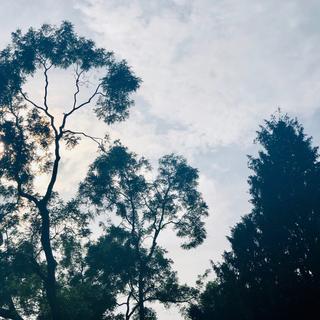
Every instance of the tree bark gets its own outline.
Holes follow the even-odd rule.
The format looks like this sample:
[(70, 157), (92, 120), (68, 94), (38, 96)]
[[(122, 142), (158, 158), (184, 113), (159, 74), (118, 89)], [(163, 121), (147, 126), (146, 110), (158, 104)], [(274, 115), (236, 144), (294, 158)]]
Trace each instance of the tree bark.
[(138, 286), (139, 286), (138, 290), (139, 300), (139, 320), (145, 320), (145, 315), (144, 298), (144, 290), (143, 279), (140, 271), (139, 278), (139, 282)]
[(54, 257), (51, 244), (50, 233), (50, 221), (49, 212), (46, 205), (41, 203), (40, 202), (39, 209), (42, 220), (41, 231), (41, 244), (45, 254), (47, 265), (47, 272), (46, 277), (44, 282), (46, 293), (51, 311), (51, 316), (52, 320), (61, 320), (61, 315), (58, 304), (57, 299), (57, 293), (56, 274), (55, 276), (57, 263)]

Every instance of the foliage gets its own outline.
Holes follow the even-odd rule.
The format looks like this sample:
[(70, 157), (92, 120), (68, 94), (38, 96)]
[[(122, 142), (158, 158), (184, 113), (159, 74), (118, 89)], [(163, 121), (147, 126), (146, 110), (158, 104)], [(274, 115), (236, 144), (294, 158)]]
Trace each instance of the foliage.
[[(0, 143), (2, 147), (0, 158), (0, 317), (7, 319), (36, 319), (40, 320), (89, 319), (156, 319), (155, 311), (143, 303), (158, 301), (166, 305), (188, 301), (193, 294), (193, 290), (178, 283), (177, 273), (172, 269), (173, 261), (166, 257), (167, 251), (158, 244), (159, 235), (170, 226), (183, 241), (181, 245), (184, 249), (191, 249), (202, 243), (206, 235), (203, 218), (207, 216), (207, 207), (197, 189), (198, 171), (187, 164), (184, 158), (174, 155), (168, 155), (159, 160), (158, 176), (154, 180), (146, 178), (151, 169), (147, 160), (138, 158), (118, 142), (107, 151), (102, 140), (82, 131), (74, 131), (69, 128), (70, 117), (92, 105), (96, 116), (107, 124), (125, 120), (133, 103), (130, 95), (139, 88), (140, 79), (135, 76), (125, 61), (116, 61), (113, 53), (96, 47), (93, 41), (78, 36), (69, 22), (64, 22), (59, 26), (44, 25), (37, 30), (31, 28), (25, 33), (19, 30), (12, 34), (12, 41), (0, 54)], [(98, 144), (101, 154), (92, 165), (85, 181), (81, 184), (79, 197), (68, 201), (55, 191), (57, 178), (63, 179), (60, 174), (62, 148), (73, 149), (80, 143), (81, 138), (89, 138)], [(72, 73), (74, 79), (74, 91), (70, 93), (73, 100), (71, 106), (66, 106), (60, 118), (53, 113), (48, 93), (51, 87), (51, 75), (57, 68)], [(89, 241), (92, 212), (84, 206), (84, 200), (95, 206), (97, 214), (103, 211), (116, 213), (121, 221), (119, 226), (109, 225), (102, 236), (95, 242)], [(43, 76), (43, 98), (41, 104), (25, 90), (30, 78)], [(125, 313), (119, 313), (119, 300), (125, 296)], [(93, 72), (96, 83), (92, 85), (87, 79)], [(80, 101), (93, 85), (92, 91), (84, 101)], [(39, 186), (40, 175), (48, 182)]]
[[(35, 317), (39, 319), (71, 319), (71, 300), (77, 305), (80, 312), (80, 299), (86, 300), (94, 290), (89, 284), (81, 281), (84, 266), (83, 257), (83, 243), (88, 235), (89, 214), (80, 210), (77, 201), (63, 201), (55, 191), (56, 182), (60, 174), (61, 150), (64, 144), (72, 149), (79, 141), (79, 136), (88, 137), (97, 142), (99, 141), (84, 132), (76, 132), (67, 128), (70, 118), (84, 108), (95, 104), (94, 110), (97, 116), (109, 124), (126, 119), (132, 102), (131, 95), (139, 86), (140, 81), (132, 72), (125, 61), (116, 61), (112, 52), (96, 47), (93, 41), (78, 36), (69, 22), (63, 22), (59, 27), (46, 25), (37, 30), (31, 28), (25, 33), (19, 30), (12, 34), (12, 41), (0, 54), (0, 142), (3, 150), (0, 156), (0, 194), (1, 198), (0, 227), (0, 289), (0, 317), (15, 319)], [(48, 95), (51, 84), (51, 73), (58, 69), (73, 73), (75, 91), (70, 93), (73, 100), (72, 106), (65, 106), (61, 122), (54, 116)], [(24, 89), (31, 77), (39, 75), (43, 76), (43, 96), (42, 103), (37, 103)], [(86, 77), (93, 72), (98, 75), (93, 91), (85, 101), (79, 101), (80, 93), (86, 85)], [(36, 178), (42, 175), (47, 179), (48, 183), (40, 188)], [(110, 300), (107, 305), (112, 306), (110, 295), (106, 295), (104, 299)], [(70, 296), (83, 297), (78, 299)]]
[(223, 262), (214, 266), (217, 276), (216, 282), (209, 284), (200, 298), (199, 304), (191, 306), (189, 313), (191, 319), (292, 319), (313, 318), (318, 308), (316, 298), (319, 294), (320, 282), (319, 272), (320, 268), (320, 176), (317, 148), (312, 147), (310, 138), (305, 135), (302, 126), (284, 114), (278, 117), (274, 116), (261, 127), (257, 136), (257, 140), (263, 148), (257, 158), (249, 157), (249, 166), (254, 172), (249, 178), (251, 200), (253, 207), (251, 213), (247, 215), (233, 228), (229, 239), (232, 250), (224, 253)]
[(110, 150), (101, 154), (90, 167), (87, 177), (80, 187), (80, 193), (81, 197), (97, 207), (99, 214), (104, 210), (116, 213), (121, 221), (120, 226), (107, 229), (106, 235), (101, 237), (97, 243), (89, 247), (88, 257), (91, 273), (99, 275), (98, 280), (102, 286), (110, 282), (110, 276), (113, 272), (118, 271), (116, 279), (111, 278), (111, 283), (120, 283), (121, 293), (126, 295), (126, 300), (123, 304), (126, 308), (126, 320), (139, 312), (139, 319), (153, 319), (152, 312), (145, 307), (143, 303), (158, 301), (168, 306), (172, 303), (186, 302), (190, 297), (192, 292), (187, 287), (179, 285), (176, 273), (171, 269), (172, 261), (165, 257), (166, 251), (158, 244), (159, 236), (171, 225), (177, 236), (185, 240), (181, 246), (185, 249), (190, 249), (200, 244), (204, 239), (206, 234), (204, 227), (203, 218), (207, 216), (207, 207), (197, 189), (198, 171), (189, 166), (184, 158), (174, 155), (165, 156), (159, 160), (158, 175), (153, 179), (146, 179), (151, 169), (147, 159), (139, 158), (124, 147), (120, 143), (116, 143)]

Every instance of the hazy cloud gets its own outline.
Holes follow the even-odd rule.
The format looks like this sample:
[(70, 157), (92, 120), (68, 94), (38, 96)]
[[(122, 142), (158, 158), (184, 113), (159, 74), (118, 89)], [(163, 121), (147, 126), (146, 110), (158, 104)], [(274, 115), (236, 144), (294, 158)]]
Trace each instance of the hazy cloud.
[(77, 6), (82, 12), (88, 27), (97, 34), (98, 41), (127, 59), (144, 82), (143, 86), (139, 93), (150, 108), (149, 112), (155, 117), (179, 124), (183, 129), (168, 132), (167, 136), (176, 143), (181, 144), (180, 134), (187, 139), (192, 147), (226, 145), (250, 140), (257, 123), (279, 107), (297, 114), (311, 115), (319, 107), (320, 93), (318, 89), (320, 70), (318, 59), (320, 40), (318, 16), (320, 12), (320, 4), (316, 1), (303, 2), (299, 1), (213, 1), (209, 0), (191, 1), (142, 1), (88, 0)]

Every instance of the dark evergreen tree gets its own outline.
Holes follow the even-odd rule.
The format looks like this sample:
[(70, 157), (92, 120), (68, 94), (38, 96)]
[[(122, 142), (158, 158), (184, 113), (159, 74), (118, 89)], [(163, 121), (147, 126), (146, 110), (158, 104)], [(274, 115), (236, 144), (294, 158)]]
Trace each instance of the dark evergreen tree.
[(213, 266), (218, 279), (213, 283), (209, 283), (198, 304), (193, 305), (189, 310), (190, 319), (227, 319), (253, 319), (315, 319), (319, 318), (318, 301), (320, 290), (320, 174), (317, 148), (313, 147), (311, 138), (306, 136), (302, 126), (295, 120), (291, 119), (286, 115), (274, 116), (259, 129), (256, 141), (263, 147), (257, 158), (249, 156), (249, 166), (254, 172), (249, 178), (250, 191), (253, 208), (251, 213), (247, 215), (233, 228), (229, 239), (232, 249), (224, 254), (222, 263)]

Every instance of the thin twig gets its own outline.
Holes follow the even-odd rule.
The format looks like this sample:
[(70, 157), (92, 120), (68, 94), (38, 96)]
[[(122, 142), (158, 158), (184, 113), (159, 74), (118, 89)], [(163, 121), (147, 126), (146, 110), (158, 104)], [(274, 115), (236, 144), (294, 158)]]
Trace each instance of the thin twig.
[(83, 135), (83, 136), (92, 140), (96, 143), (97, 143), (99, 147), (103, 147), (103, 139), (98, 137), (96, 137), (89, 135), (84, 132), (79, 131), (65, 130), (64, 129), (63, 134), (68, 133), (70, 133), (76, 135)]

